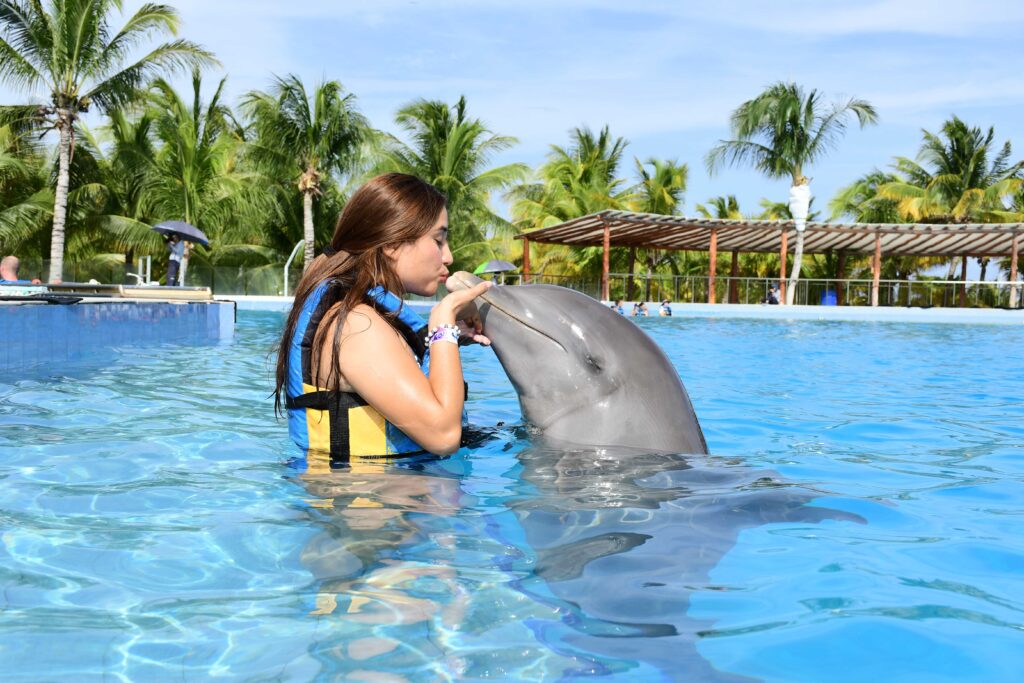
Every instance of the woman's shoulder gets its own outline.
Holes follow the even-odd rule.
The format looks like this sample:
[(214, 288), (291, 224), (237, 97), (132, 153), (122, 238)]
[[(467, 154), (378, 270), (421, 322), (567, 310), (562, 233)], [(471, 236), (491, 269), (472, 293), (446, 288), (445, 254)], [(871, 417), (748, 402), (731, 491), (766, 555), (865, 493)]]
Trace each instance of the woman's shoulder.
[[(351, 334), (365, 332), (378, 333), (386, 331), (390, 328), (383, 316), (373, 307), (365, 303), (358, 303), (349, 310), (343, 321), (342, 337)], [(340, 302), (331, 307), (336, 311), (342, 306)]]

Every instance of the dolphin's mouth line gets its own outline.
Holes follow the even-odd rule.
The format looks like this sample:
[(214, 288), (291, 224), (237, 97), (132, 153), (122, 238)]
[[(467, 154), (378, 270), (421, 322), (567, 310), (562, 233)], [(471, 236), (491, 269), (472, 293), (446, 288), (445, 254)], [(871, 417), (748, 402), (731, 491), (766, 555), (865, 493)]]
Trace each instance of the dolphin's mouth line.
[(559, 347), (564, 353), (566, 350), (563, 344), (553, 337), (539, 329), (521, 317), (512, 313), (505, 308), (491, 300), (487, 294), (483, 294), (478, 297), (490, 306), (500, 312), (507, 317), (517, 322), (537, 334), (546, 338)]

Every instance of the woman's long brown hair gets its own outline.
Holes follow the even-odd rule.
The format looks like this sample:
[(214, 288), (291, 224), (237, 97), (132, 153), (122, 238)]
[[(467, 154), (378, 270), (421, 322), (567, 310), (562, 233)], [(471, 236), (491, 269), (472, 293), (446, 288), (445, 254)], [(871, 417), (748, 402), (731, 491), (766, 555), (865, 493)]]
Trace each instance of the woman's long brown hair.
[[(446, 197), (430, 184), (414, 176), (396, 173), (374, 177), (355, 192), (345, 206), (338, 220), (331, 242), (332, 253), (316, 257), (300, 279), (279, 347), (276, 369), (275, 412), (281, 415), (289, 374), (289, 347), (304, 305), (317, 286), (327, 280), (332, 280), (340, 293), (338, 302), (329, 309), (320, 324), (313, 342), (313, 350), (321, 348), (326, 333), (336, 321), (342, 321), (355, 306), (364, 302), (367, 292), (378, 285), (400, 297), (406, 293), (384, 249), (419, 239), (433, 227), (446, 204)], [(313, 362), (313, 385), (333, 387), (340, 378), (340, 353), (335, 353), (326, 383), (320, 383), (318, 362)], [(330, 342), (338, 349), (343, 323), (334, 326), (334, 337)]]

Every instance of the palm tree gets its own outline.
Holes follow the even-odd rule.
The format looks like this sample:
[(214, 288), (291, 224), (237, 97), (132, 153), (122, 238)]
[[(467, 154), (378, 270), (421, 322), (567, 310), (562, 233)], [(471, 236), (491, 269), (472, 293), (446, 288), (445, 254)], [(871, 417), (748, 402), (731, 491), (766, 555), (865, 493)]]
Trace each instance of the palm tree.
[(639, 159), (635, 159), (636, 170), (639, 177), (639, 199), (637, 203), (637, 210), (649, 213), (668, 215), (676, 215), (682, 205), (687, 185), (689, 172), (687, 164), (680, 164), (673, 160), (664, 160), (650, 158), (642, 164)]
[(743, 215), (739, 208), (738, 201), (735, 195), (710, 197), (705, 204), (698, 204), (695, 208), (696, 212), (701, 216), (705, 218), (716, 219), (724, 219), (739, 220), (743, 219)]
[[(698, 204), (695, 208), (698, 214), (704, 218), (715, 219), (742, 220), (744, 217), (739, 207), (737, 198), (733, 195), (710, 197), (705, 204)], [(729, 289), (729, 303), (738, 303), (738, 291), (736, 278), (739, 274), (739, 253), (733, 250), (731, 258)]]
[[(160, 237), (150, 228), (155, 222), (151, 194), (148, 190), (150, 168), (156, 153), (152, 132), (154, 115), (147, 111), (134, 118), (121, 109), (110, 111), (108, 124), (96, 135), (86, 126), (80, 125), (71, 175), (75, 189), (69, 193), (69, 225), (85, 228), (86, 237), (94, 241), (93, 246), (109, 245), (124, 253), (124, 270), (129, 271), (136, 253), (155, 255), (160, 253), (163, 247)], [(78, 211), (80, 220), (72, 221), (70, 217)], [(69, 250), (74, 258), (77, 252)]]
[(18, 253), (24, 262), (26, 256), (36, 259), (41, 263), (45, 242), (45, 230), (52, 216), (53, 202), (53, 193), (49, 184), (50, 172), (50, 163), (38, 144), (35, 136), (25, 129), (23, 118), (15, 117), (11, 120), (0, 122), (0, 254)]
[[(514, 224), (523, 231), (554, 225), (571, 219), (606, 210), (631, 209), (638, 199), (636, 188), (628, 185), (618, 174), (628, 141), (620, 137), (613, 137), (606, 126), (596, 135), (587, 127), (572, 130), (570, 144), (566, 147), (552, 145), (546, 162), (538, 171), (538, 179), (534, 182), (519, 184), (508, 193)], [(542, 247), (537, 245), (537, 271), (542, 272), (552, 266), (558, 275), (591, 277), (601, 272), (603, 251), (600, 247), (574, 248), (555, 246)], [(610, 258), (623, 265), (619, 251), (614, 249)]]
[(302, 198), (304, 241), (304, 270), (312, 263), (315, 251), (314, 199), (322, 195), (325, 177), (352, 170), (369, 126), (367, 121), (355, 110), (355, 95), (345, 93), (339, 81), (329, 81), (315, 87), (311, 98), (301, 80), (294, 74), (275, 80), (270, 92), (252, 91), (246, 97), (242, 105), (253, 122), (255, 138), (250, 144), (250, 152), (254, 161), (272, 177), (289, 177), (295, 183)]
[[(769, 178), (790, 178), (794, 188), (809, 184), (803, 170), (833, 148), (844, 133), (849, 115), (854, 115), (862, 128), (877, 121), (877, 115), (873, 106), (865, 100), (851, 98), (847, 101), (826, 106), (823, 101), (824, 95), (813, 89), (807, 93), (797, 84), (779, 82), (770, 86), (758, 96), (741, 104), (731, 115), (732, 140), (722, 141), (708, 153), (706, 160), (709, 172), (713, 172), (724, 163), (735, 165), (748, 163)], [(792, 303), (800, 271), (804, 240), (803, 231), (798, 229), (792, 273), (787, 291), (787, 303)]]
[(901, 181), (901, 176), (875, 169), (839, 190), (836, 195), (829, 203), (832, 220), (847, 217), (856, 222), (873, 223), (898, 223), (905, 222), (905, 216), (900, 212), (898, 202), (880, 194), (879, 188), (891, 183)]
[(398, 110), (395, 121), (411, 136), (411, 144), (407, 144), (392, 136), (383, 137), (383, 159), (377, 168), (378, 172), (395, 171), (413, 174), (433, 184), (447, 196), (450, 230), (455, 246), (456, 268), (472, 264), (469, 255), (486, 253), (489, 238), (505, 235), (511, 231), (511, 225), (495, 213), (491, 205), (491, 193), (503, 191), (526, 177), (529, 168), (520, 163), (491, 167), (492, 159), (495, 154), (508, 149), (518, 142), (516, 138), (492, 133), (481, 120), (468, 116), (466, 98), (461, 96), (453, 107), (442, 101), (418, 100)]
[[(675, 215), (681, 210), (688, 179), (688, 167), (685, 163), (680, 164), (673, 160), (662, 160), (650, 157), (645, 163), (635, 158), (635, 167), (640, 181), (635, 191), (637, 196), (634, 205), (635, 210), (642, 212), (666, 215)], [(651, 278), (658, 266), (673, 260), (675, 255), (670, 251), (666, 252), (664, 257), (658, 249), (648, 249), (642, 256), (646, 266), (647, 273), (644, 300), (651, 300)], [(632, 291), (632, 270), (636, 252), (636, 248), (630, 248), (630, 281), (627, 287), (628, 293)]]
[[(883, 223), (920, 222), (928, 223), (1013, 222), (1024, 220), (1024, 208), (1007, 205), (1022, 188), (1020, 175), (1024, 162), (1010, 163), (1012, 150), (1009, 140), (997, 149), (994, 130), (991, 126), (987, 133), (976, 127), (969, 127), (956, 116), (944, 123), (939, 134), (922, 131), (924, 139), (916, 161), (898, 156), (893, 164), (894, 172), (873, 171), (840, 190), (829, 206), (834, 216), (847, 215), (861, 222)], [(944, 263), (950, 267), (946, 279), (953, 278), (958, 259), (949, 257), (904, 257), (885, 265), (891, 276), (900, 279)], [(983, 280), (989, 259), (981, 259)]]
[(940, 134), (923, 131), (924, 139), (918, 157), (921, 163), (902, 157), (896, 158), (897, 177), (877, 187), (878, 196), (896, 202), (898, 210), (909, 220), (940, 223), (986, 221), (1001, 222), (1022, 220), (1022, 213), (1006, 206), (1022, 188), (1020, 173), (1024, 166), (1024, 161), (1011, 164), (1012, 147), (1007, 140), (996, 153), (994, 128), (990, 127), (986, 134), (978, 127), (970, 127), (955, 116), (942, 126)]
[[(191, 97), (186, 100), (161, 78), (155, 81), (152, 88), (150, 113), (156, 138), (162, 143), (147, 172), (147, 188), (155, 218), (182, 220), (201, 228), (222, 252), (236, 251), (253, 252), (253, 247), (262, 241), (261, 230), (275, 210), (273, 199), (260, 185), (261, 177), (240, 167), (244, 132), (222, 99), (226, 79), (221, 80), (209, 101), (204, 103), (201, 96), (202, 80), (196, 70), (193, 74)], [(201, 246), (195, 253), (202, 260), (207, 260), (208, 255)]]
[(146, 3), (114, 34), (109, 21), (114, 10), (121, 10), (122, 0), (50, 0), (44, 5), (42, 0), (0, 0), (0, 80), (29, 91), (44, 87), (50, 94), (51, 104), (38, 107), (39, 124), (47, 129), (56, 129), (59, 135), (57, 175), (50, 254), (50, 282), (59, 281), (62, 277), (69, 176), (76, 120), (94, 104), (103, 112), (130, 101), (146, 79), (187, 66), (197, 66), (214, 62), (212, 54), (193, 43), (182, 40), (163, 43), (135, 62), (126, 64), (131, 53), (153, 33), (176, 34), (181, 20), (176, 11), (165, 5)]
[(629, 143), (624, 138), (611, 136), (607, 125), (596, 136), (587, 127), (575, 129), (572, 133), (572, 141), (569, 147), (553, 146), (548, 160), (540, 171), (546, 186), (546, 193), (553, 199), (549, 203), (560, 212), (567, 212), (560, 216), (562, 221), (608, 209), (627, 209), (637, 198), (634, 188), (626, 186), (626, 181), (618, 176), (619, 166)]

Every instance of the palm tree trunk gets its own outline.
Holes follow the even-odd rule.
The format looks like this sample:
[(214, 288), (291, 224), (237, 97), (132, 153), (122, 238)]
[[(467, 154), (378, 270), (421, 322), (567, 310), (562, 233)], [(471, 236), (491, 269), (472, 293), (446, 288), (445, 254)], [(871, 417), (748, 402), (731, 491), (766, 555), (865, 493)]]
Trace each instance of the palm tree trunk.
[(313, 215), (313, 192), (303, 192), (303, 219), (305, 244), (304, 249), (304, 258), (303, 271), (305, 272), (310, 266), (314, 259), (314, 240), (315, 236), (314, 232)]
[(60, 112), (58, 116), (59, 142), (59, 158), (51, 238), (49, 283), (58, 283), (62, 281), (66, 218), (69, 186), (71, 135), (71, 128), (72, 122), (66, 112)]
[[(794, 305), (797, 283), (800, 276), (804, 243), (804, 234), (806, 227), (807, 212), (809, 208), (810, 194), (807, 180), (802, 173), (802, 166), (798, 164), (793, 168), (792, 179), (793, 184), (790, 190), (790, 211), (795, 212), (799, 210), (803, 210), (803, 215), (793, 215), (794, 220), (798, 222), (792, 269), (786, 291), (786, 305)], [(806, 190), (802, 208), (798, 208), (801, 203), (799, 190)]]
[[(646, 260), (646, 270), (647, 278), (645, 288), (644, 300), (647, 301), (651, 300), (651, 294), (652, 282), (651, 284), (654, 268), (654, 258), (651, 253), (648, 253)], [(655, 250), (654, 254), (657, 254)]]
[(739, 251), (733, 250), (731, 256), (730, 278), (729, 289), (729, 296), (728, 300), (730, 304), (738, 304), (738, 281), (737, 281), (739, 269), (738, 264)]
[(628, 252), (628, 267), (627, 290), (626, 297), (627, 301), (633, 301), (634, 279), (635, 264), (636, 252), (636, 248), (631, 247)]
[(800, 274), (804, 242), (804, 231), (797, 231), (796, 243), (794, 251), (792, 268), (786, 291), (786, 305), (793, 305), (795, 299), (796, 287)]

